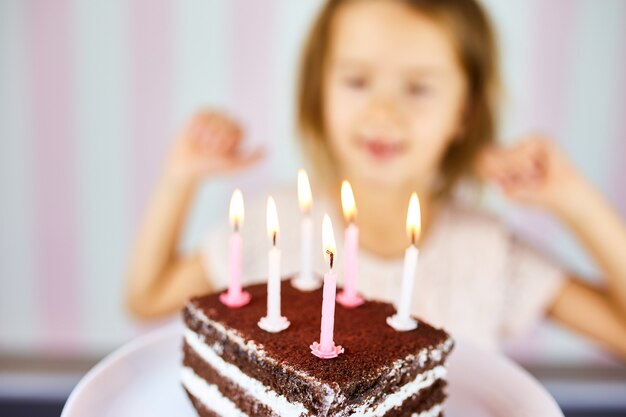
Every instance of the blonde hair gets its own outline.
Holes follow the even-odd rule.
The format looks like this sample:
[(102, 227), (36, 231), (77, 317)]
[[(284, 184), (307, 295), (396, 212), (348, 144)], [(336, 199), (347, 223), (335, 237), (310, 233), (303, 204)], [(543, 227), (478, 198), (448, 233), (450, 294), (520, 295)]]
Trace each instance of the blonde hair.
[[(461, 178), (474, 178), (472, 166), (477, 155), (481, 148), (493, 142), (497, 128), (497, 109), (500, 86), (497, 50), (495, 35), (487, 16), (476, 0), (394, 0), (405, 4), (442, 25), (450, 34), (468, 85), (468, 107), (461, 134), (448, 148), (441, 163), (441, 178), (434, 194), (448, 196)], [(323, 100), (324, 72), (329, 46), (333, 19), (341, 6), (355, 0), (330, 0), (325, 3), (313, 24), (305, 44), (301, 59), (297, 90), (297, 126), (307, 155), (316, 171), (316, 177), (323, 182), (332, 182), (337, 180), (331, 153), (327, 142), (324, 121)]]

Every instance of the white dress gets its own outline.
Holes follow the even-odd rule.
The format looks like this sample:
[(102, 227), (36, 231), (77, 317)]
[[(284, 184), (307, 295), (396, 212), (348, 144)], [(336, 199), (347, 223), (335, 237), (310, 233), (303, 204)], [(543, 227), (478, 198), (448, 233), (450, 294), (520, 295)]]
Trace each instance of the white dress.
[[(412, 305), (413, 314), (449, 331), (453, 336), (465, 338), (488, 349), (499, 349), (505, 339), (520, 336), (540, 320), (565, 281), (565, 274), (561, 267), (514, 238), (498, 219), (480, 211), (454, 204), (444, 206), (429, 237), (420, 248), (419, 261)], [(244, 242), (242, 280), (244, 284), (265, 282), (267, 273), (267, 253), (270, 243), (265, 229), (266, 200), (246, 203), (246, 217), (241, 233)], [(382, 259), (360, 248), (358, 263), (357, 290), (367, 298), (395, 303), (401, 286), (403, 259)], [(282, 190), (273, 194), (277, 204), (281, 232), (277, 243), (282, 252), (282, 275), (286, 276), (298, 273), (300, 258), (300, 214), (295, 190)], [(202, 248), (205, 271), (215, 289), (224, 289), (227, 285), (229, 225), (225, 222), (209, 232)], [(314, 201), (312, 212), (314, 223), (314, 269), (321, 275), (327, 268), (323, 259), (321, 239), (321, 218), (326, 211), (333, 221), (338, 248), (336, 268), (340, 285), (343, 268), (342, 260), (343, 232), (337, 228), (343, 224), (338, 213), (325, 202)]]

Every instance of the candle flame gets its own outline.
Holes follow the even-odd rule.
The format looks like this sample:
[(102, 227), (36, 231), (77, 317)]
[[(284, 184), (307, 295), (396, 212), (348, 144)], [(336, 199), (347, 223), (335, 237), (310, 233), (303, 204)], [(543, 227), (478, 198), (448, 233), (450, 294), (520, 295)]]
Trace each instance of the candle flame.
[(354, 197), (352, 189), (349, 182), (346, 180), (342, 181), (341, 194), (342, 206), (344, 217), (348, 222), (352, 222), (355, 220), (357, 211)]
[(275, 202), (272, 196), (269, 196), (267, 202), (267, 230), (269, 238), (273, 245), (275, 245), (278, 232), (279, 232), (279, 225), (277, 211)]
[(336, 247), (333, 229), (331, 219), (326, 213), (323, 218), (322, 229), (322, 235), (324, 256), (325, 260), (329, 263), (332, 269), (334, 258), (336, 255)]
[(244, 216), (244, 205), (242, 193), (240, 189), (235, 189), (231, 197), (229, 211), (229, 219), (231, 224), (235, 230), (239, 230), (243, 224)]
[(307, 173), (303, 168), (298, 171), (298, 198), (300, 207), (303, 212), (308, 212), (310, 208), (312, 201), (312, 197), (310, 185)]
[(416, 193), (413, 192), (410, 199), (407, 216), (407, 234), (412, 244), (415, 245), (417, 240), (418, 240), (421, 232), (421, 217), (419, 201)]

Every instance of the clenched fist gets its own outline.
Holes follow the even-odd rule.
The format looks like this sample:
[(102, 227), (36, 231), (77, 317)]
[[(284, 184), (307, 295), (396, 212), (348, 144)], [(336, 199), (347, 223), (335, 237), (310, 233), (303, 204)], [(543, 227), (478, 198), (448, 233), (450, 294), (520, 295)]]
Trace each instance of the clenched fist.
[(243, 139), (242, 130), (237, 122), (225, 115), (211, 110), (204, 110), (197, 113), (186, 125), (176, 139), (167, 158), (165, 169), (167, 174), (179, 180), (193, 182), (207, 176), (237, 171), (248, 167), (259, 160), (262, 156), (262, 151), (258, 149), (251, 152), (243, 152), (241, 144)]
[(476, 167), (478, 173), (483, 179), (496, 183), (500, 188), (505, 196), (516, 202), (533, 204), (548, 209), (560, 209), (562, 205), (567, 204), (582, 179), (578, 172), (570, 163), (562, 152), (547, 138), (540, 136), (531, 136), (523, 139), (517, 144), (510, 147), (493, 146), (486, 149), (481, 153)]

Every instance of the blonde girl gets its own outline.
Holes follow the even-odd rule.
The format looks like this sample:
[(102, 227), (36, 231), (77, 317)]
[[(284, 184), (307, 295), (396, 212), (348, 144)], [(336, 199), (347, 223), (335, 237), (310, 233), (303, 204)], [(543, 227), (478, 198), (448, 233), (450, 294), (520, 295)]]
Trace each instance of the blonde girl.
[[(344, 178), (351, 182), (356, 199), (361, 248), (357, 289), (367, 297), (393, 301), (399, 292), (403, 252), (407, 244), (404, 222), (410, 193), (416, 191), (421, 199), (423, 231), (420, 241), (420, 261), (412, 312), (484, 347), (497, 349), (506, 338), (522, 334), (544, 316), (596, 341), (621, 358), (626, 358), (626, 226), (613, 208), (546, 137), (526, 137), (510, 148), (496, 145), (499, 86), (495, 37), (487, 17), (475, 0), (346, 0), (325, 2), (304, 47), (298, 88), (297, 119), (305, 155), (310, 159), (315, 185), (314, 216), (318, 222), (322, 212), (328, 210), (338, 231), (343, 223), (339, 200), (339, 184)], [(216, 228), (197, 252), (179, 253), (176, 248), (192, 196), (200, 180), (249, 166), (261, 157), (261, 152), (241, 152), (242, 133), (237, 121), (209, 109), (196, 114), (174, 142), (138, 236), (129, 266), (128, 299), (131, 310), (144, 318), (178, 311), (189, 296), (226, 287), (225, 251), (228, 228)], [(603, 275), (602, 285), (592, 285), (514, 237), (498, 219), (454, 199), (454, 192), (460, 182), (493, 181), (512, 202), (534, 205), (556, 216), (585, 247)], [(267, 244), (264, 231), (264, 204), (250, 204), (246, 213), (244, 275), (248, 282), (263, 281)], [(280, 242), (285, 253), (284, 274), (297, 272), (299, 215), (294, 190), (276, 192), (282, 229), (287, 231)]]

